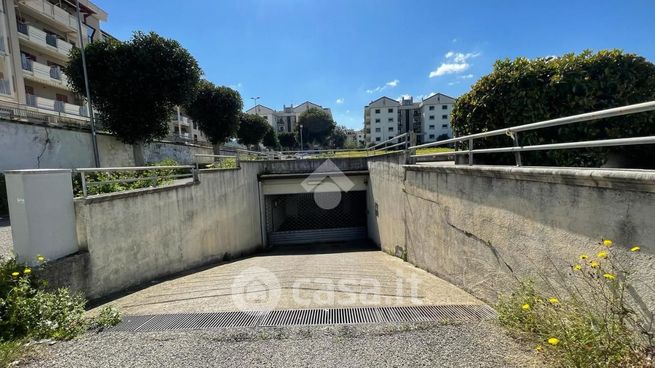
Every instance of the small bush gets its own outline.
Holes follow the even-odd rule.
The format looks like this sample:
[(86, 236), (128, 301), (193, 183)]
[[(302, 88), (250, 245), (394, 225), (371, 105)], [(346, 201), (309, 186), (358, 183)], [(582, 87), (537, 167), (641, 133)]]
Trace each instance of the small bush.
[[(647, 366), (637, 362), (646, 362), (645, 358), (653, 351), (653, 333), (650, 328), (651, 317), (643, 315), (638, 309), (633, 308), (628, 291), (630, 287), (630, 273), (620, 258), (611, 248), (613, 242), (606, 240), (595, 252), (597, 256), (580, 255), (580, 259), (570, 267), (573, 279), (568, 282), (563, 279), (560, 285), (547, 278), (548, 292), (538, 291), (530, 281), (523, 282), (520, 288), (508, 296), (502, 297), (497, 306), (500, 323), (511, 330), (519, 337), (529, 342), (548, 359), (563, 367), (588, 367)], [(639, 247), (632, 247), (633, 252), (639, 251)]]
[(94, 327), (102, 329), (111, 327), (116, 325), (121, 322), (121, 316), (119, 311), (115, 307), (111, 306), (107, 306), (102, 308), (99, 314), (94, 321)]

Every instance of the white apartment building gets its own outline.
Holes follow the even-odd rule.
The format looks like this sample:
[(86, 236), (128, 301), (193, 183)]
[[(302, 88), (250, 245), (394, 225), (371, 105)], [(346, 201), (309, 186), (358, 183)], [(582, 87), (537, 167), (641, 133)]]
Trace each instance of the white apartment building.
[[(81, 98), (72, 93), (68, 86), (67, 76), (62, 72), (62, 67), (67, 63), (69, 50), (79, 46), (78, 26), (74, 0), (1, 0), (0, 5), (0, 104), (14, 107), (18, 106), (35, 112), (55, 115), (64, 118), (85, 121), (88, 115)], [(99, 24), (107, 19), (107, 13), (88, 0), (80, 0), (80, 9), (83, 20), (82, 35), (85, 43), (105, 38)]]
[(331, 110), (314, 103), (307, 101), (295, 107), (293, 105), (289, 106), (284, 106), (280, 112), (259, 104), (246, 111), (246, 113), (258, 115), (264, 117), (272, 127), (274, 127), (278, 133), (285, 132), (291, 132), (295, 131), (300, 114), (312, 108), (323, 110), (327, 112), (331, 115)]
[(413, 131), (417, 136), (417, 143), (424, 143), (436, 141), (440, 137), (452, 137), (451, 114), (455, 99), (439, 93), (414, 103), (412, 97), (404, 98), (400, 101), (385, 96), (373, 101), (364, 108), (364, 126), (366, 143), (382, 142), (400, 134)]

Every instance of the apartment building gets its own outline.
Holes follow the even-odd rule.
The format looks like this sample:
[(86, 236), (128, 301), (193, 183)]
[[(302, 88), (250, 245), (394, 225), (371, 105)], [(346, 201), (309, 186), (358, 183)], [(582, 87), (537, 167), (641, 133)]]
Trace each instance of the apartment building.
[[(72, 93), (68, 85), (67, 77), (62, 70), (68, 59), (68, 54), (73, 47), (79, 47), (78, 25), (74, 0), (49, 1), (45, 0), (2, 0), (0, 4), (0, 104), (23, 107), (35, 112), (50, 114), (71, 119), (88, 120), (88, 114), (81, 98)], [(80, 11), (83, 20), (82, 35), (85, 43), (105, 38), (99, 25), (107, 19), (107, 13), (88, 0), (80, 0)]]
[(259, 104), (246, 111), (246, 113), (258, 115), (265, 118), (270, 125), (275, 128), (278, 133), (295, 131), (300, 114), (312, 108), (320, 109), (325, 111), (332, 115), (330, 109), (308, 101), (294, 107), (293, 104), (289, 106), (284, 105), (282, 110), (278, 111)]
[(444, 94), (438, 93), (415, 103), (412, 97), (403, 98), (399, 101), (385, 96), (373, 101), (364, 108), (364, 128), (366, 143), (382, 142), (400, 134), (413, 131), (417, 136), (417, 143), (424, 143), (436, 141), (440, 137), (452, 137), (451, 114), (455, 99)]
[(199, 129), (197, 123), (187, 116), (182, 108), (177, 107), (176, 115), (172, 117), (168, 123), (169, 127), (169, 134), (167, 138), (175, 142), (202, 144), (206, 144), (208, 140), (204, 134)]

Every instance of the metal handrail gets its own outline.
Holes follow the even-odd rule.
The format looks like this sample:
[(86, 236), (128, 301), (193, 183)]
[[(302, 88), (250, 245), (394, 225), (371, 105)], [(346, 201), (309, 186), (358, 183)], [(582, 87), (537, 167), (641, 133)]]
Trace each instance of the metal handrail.
[[(375, 150), (376, 148), (381, 146), (392, 141), (394, 141), (398, 139), (407, 137), (406, 140), (408, 143), (409, 133), (404, 133), (393, 137), (389, 139), (379, 143), (374, 146), (366, 148), (366, 150)], [(407, 142), (403, 142), (401, 143), (405, 143)], [(384, 148), (388, 148), (390, 147), (386, 147)]]
[[(236, 167), (240, 169), (240, 159), (238, 154), (234, 155), (225, 155), (205, 154), (194, 154), (194, 158), (195, 157), (220, 158), (218, 159), (225, 158), (234, 158), (236, 162)], [(199, 171), (199, 163), (196, 159), (195, 162), (195, 169)]]
[[(469, 154), (469, 165), (472, 165), (474, 153), (499, 153), (514, 152), (517, 166), (521, 166), (521, 159), (520, 152), (530, 151), (601, 147), (627, 145), (650, 144), (655, 143), (653, 136), (598, 140), (524, 146), (520, 146), (517, 133), (528, 131), (583, 122), (590, 122), (602, 119), (651, 111), (655, 111), (655, 101), (641, 103), (613, 108), (543, 121), (468, 135), (409, 147), (410, 150), (438, 146), (467, 141), (469, 150), (420, 154), (411, 155), (411, 157), (430, 157)], [(496, 148), (478, 149), (473, 148), (474, 140), (477, 139), (503, 135), (509, 136), (513, 142), (513, 146)]]

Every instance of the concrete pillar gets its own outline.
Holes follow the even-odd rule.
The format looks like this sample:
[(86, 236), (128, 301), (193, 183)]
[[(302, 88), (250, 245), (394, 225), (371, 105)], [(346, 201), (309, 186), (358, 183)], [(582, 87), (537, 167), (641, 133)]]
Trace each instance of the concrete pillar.
[(14, 248), (18, 261), (33, 265), (37, 263), (36, 258), (40, 254), (50, 260), (58, 259), (74, 253), (78, 251), (75, 222), (75, 215), (73, 202), (72, 173), (70, 169), (42, 169), (38, 170), (22, 170), (6, 171), (5, 174)]

